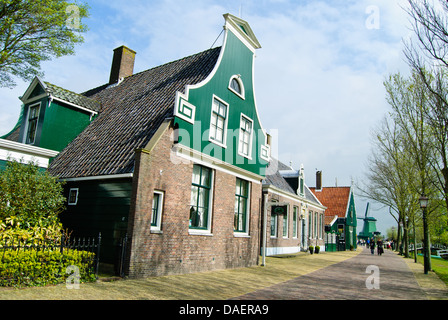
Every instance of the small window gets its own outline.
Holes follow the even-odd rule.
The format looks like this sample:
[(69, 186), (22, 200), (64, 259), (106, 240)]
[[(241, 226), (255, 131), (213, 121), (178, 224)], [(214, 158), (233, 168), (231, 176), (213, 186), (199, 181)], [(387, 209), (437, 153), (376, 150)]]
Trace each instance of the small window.
[(293, 238), (297, 238), (298, 236), (298, 209), (297, 207), (293, 207)]
[(288, 215), (287, 211), (284, 215), (283, 213), (283, 238), (288, 238)]
[(222, 101), (214, 97), (213, 101), (211, 118), (210, 131), (210, 135), (209, 137), (211, 141), (220, 144), (225, 145), (226, 141), (227, 115), (228, 117), (228, 105)]
[(239, 75), (235, 75), (231, 77), (229, 84), (229, 90), (230, 90), (241, 98), (244, 99), (245, 99), (245, 95), (244, 88), (243, 84), (241, 80), (241, 76)]
[(68, 205), (77, 205), (79, 189), (77, 188), (72, 188), (69, 190)]
[(234, 229), (235, 232), (244, 233), (248, 233), (248, 228), (249, 196), (249, 182), (238, 178), (236, 178), (235, 204)]
[(163, 207), (163, 200), (164, 196), (163, 192), (158, 191), (154, 191), (152, 208), (151, 225), (151, 230), (155, 230), (157, 231), (161, 230), (161, 219)]
[(191, 190), (190, 215), (189, 224), (189, 229), (210, 230), (209, 220), (210, 216), (211, 193), (212, 185), (212, 170), (208, 168), (198, 165), (194, 165), (193, 172)]
[(271, 218), (270, 233), (271, 237), (277, 237), (277, 216), (279, 215), (271, 213)]
[(252, 139), (253, 125), (252, 120), (242, 115), (241, 118), (240, 126), (239, 147), (238, 151), (240, 155), (250, 159), (251, 155)]
[(34, 144), (35, 142), (39, 116), (40, 110), (40, 103), (36, 104), (29, 107), (28, 117), (27, 130), (26, 143), (29, 144)]

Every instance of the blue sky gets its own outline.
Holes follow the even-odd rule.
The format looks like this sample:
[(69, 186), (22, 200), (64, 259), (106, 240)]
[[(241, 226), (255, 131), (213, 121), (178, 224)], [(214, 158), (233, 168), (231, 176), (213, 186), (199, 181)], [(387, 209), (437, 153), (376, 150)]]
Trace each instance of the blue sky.
[[(281, 161), (297, 169), (304, 164), (307, 185), (314, 186), (316, 169), (323, 171), (323, 186), (350, 185), (352, 180), (361, 180), (365, 171), (366, 159), (370, 151), (370, 132), (388, 110), (383, 82), (388, 73), (409, 72), (402, 55), (402, 39), (410, 36), (408, 18), (402, 7), (408, 2), (404, 0), (333, 0), (329, 1), (311, 0), (233, 0), (229, 1), (199, 0), (175, 0), (154, 1), (132, 0), (89, 0), (91, 17), (86, 21), (90, 29), (85, 35), (85, 42), (76, 48), (76, 55), (42, 63), (45, 80), (78, 93), (106, 83), (109, 78), (113, 49), (124, 44), (137, 52), (134, 72), (142, 71), (210, 48), (222, 30), (224, 13), (231, 13), (248, 21), (262, 46), (257, 52), (255, 71), (255, 91), (262, 124), (267, 131), (278, 130), (278, 144), (276, 153)], [(29, 85), (18, 80), (15, 89), (0, 88), (0, 135), (7, 133), (16, 123), (20, 109), (20, 97)], [(370, 213), (378, 219), (378, 227), (383, 234), (393, 223), (387, 209), (378, 210), (379, 206), (372, 205)], [(364, 216), (366, 202), (357, 197), (357, 216)], [(216, 44), (223, 43), (221, 37)]]

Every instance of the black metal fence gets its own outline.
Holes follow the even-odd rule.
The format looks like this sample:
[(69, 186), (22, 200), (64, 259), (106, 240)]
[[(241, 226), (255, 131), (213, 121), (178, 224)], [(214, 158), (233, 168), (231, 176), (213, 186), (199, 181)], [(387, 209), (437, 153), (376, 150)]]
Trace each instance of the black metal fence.
[[(15, 241), (0, 243), (0, 263), (3, 263), (5, 259), (5, 254), (13, 252), (17, 255), (21, 252), (28, 251), (32, 251), (36, 252), (43, 251), (60, 251), (61, 254), (65, 250), (70, 249), (95, 253), (88, 265), (92, 268), (96, 278), (98, 278), (98, 274), (100, 258), (101, 237), (101, 233), (99, 233), (98, 237), (86, 238), (70, 238), (62, 237), (54, 241)], [(31, 269), (19, 266), (19, 271), (22, 278), (24, 275), (29, 279), (34, 279), (40, 276), (39, 267), (35, 267)], [(54, 263), (54, 261), (45, 261), (42, 263)], [(2, 275), (0, 273), (0, 280), (6, 280), (2, 279)]]

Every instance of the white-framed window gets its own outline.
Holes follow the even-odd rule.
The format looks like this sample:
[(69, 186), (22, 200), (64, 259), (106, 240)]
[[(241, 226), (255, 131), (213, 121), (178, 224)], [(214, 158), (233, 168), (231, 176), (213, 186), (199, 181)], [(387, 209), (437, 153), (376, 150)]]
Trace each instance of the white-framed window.
[(271, 213), (270, 234), (270, 235), (272, 238), (276, 238), (277, 236), (277, 223), (278, 215), (273, 213)]
[(293, 209), (293, 238), (298, 238), (298, 207), (294, 206)]
[(240, 75), (235, 75), (230, 78), (228, 89), (244, 100), (245, 98), (245, 91), (243, 83)]
[(69, 192), (68, 201), (68, 205), (73, 205), (71, 206), (77, 205), (79, 192), (79, 188), (70, 188)]
[(37, 131), (38, 124), (41, 105), (40, 101), (39, 103), (33, 104), (29, 106), (27, 119), (26, 130), (26, 136), (25, 143), (28, 144), (34, 144), (35, 142)]
[(189, 229), (194, 233), (201, 233), (210, 232), (211, 228), (212, 202), (213, 171), (209, 168), (195, 164), (193, 168), (191, 191), (190, 211), (189, 220)]
[(253, 120), (243, 114), (241, 114), (240, 125), (239, 140), (238, 153), (242, 156), (250, 159), (251, 157), (252, 146), (253, 128)]
[(214, 95), (213, 96), (212, 107), (210, 128), (209, 133), (209, 140), (212, 142), (224, 147), (226, 146), (227, 126), (228, 115), (229, 109), (229, 105), (221, 99)]
[(161, 222), (163, 210), (164, 200), (164, 192), (162, 191), (156, 191), (155, 189), (153, 196), (152, 208), (151, 219), (151, 230), (154, 231), (160, 231), (161, 229)]
[(289, 221), (289, 213), (288, 211), (282, 216), (283, 220), (283, 238), (288, 238), (288, 231), (289, 223), (288, 219)]
[(248, 234), (249, 230), (250, 204), (250, 183), (247, 181), (236, 177), (235, 203), (234, 229), (234, 233)]

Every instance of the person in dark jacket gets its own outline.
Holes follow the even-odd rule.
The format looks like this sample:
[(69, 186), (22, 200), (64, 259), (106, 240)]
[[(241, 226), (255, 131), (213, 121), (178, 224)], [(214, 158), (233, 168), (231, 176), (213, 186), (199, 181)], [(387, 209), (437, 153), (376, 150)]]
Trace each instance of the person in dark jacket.
[(371, 254), (374, 254), (375, 244), (374, 239), (371, 239), (370, 242), (370, 246)]

